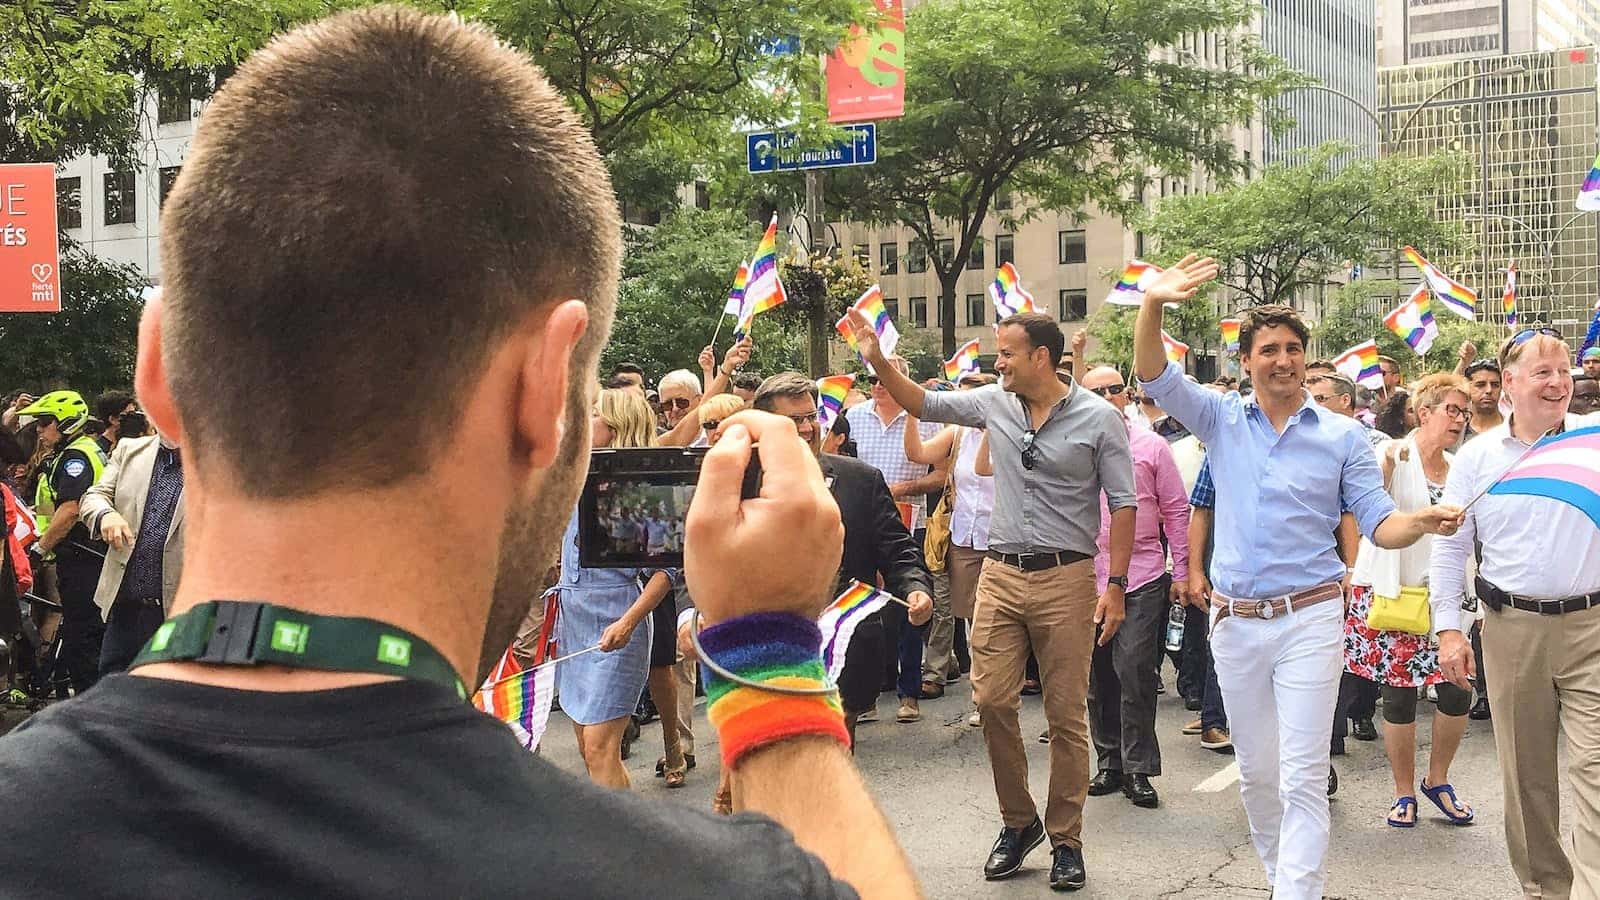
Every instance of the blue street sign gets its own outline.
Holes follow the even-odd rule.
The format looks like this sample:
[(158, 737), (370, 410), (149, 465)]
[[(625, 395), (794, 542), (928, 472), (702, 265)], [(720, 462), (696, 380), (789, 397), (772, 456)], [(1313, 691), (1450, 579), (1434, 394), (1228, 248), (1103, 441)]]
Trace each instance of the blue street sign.
[(847, 140), (822, 148), (802, 148), (797, 145), (797, 136), (792, 132), (761, 132), (747, 135), (747, 171), (757, 173), (872, 164), (876, 158), (876, 131), (874, 122), (842, 126), (847, 133)]

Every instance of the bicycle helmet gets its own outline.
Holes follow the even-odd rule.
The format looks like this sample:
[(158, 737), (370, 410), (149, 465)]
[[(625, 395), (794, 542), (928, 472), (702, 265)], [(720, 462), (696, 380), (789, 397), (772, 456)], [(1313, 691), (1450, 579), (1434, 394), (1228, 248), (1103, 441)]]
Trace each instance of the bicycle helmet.
[(74, 435), (80, 432), (89, 419), (89, 407), (78, 392), (67, 390), (49, 392), (18, 412), (19, 415), (40, 417), (45, 416), (55, 418), (63, 434)]

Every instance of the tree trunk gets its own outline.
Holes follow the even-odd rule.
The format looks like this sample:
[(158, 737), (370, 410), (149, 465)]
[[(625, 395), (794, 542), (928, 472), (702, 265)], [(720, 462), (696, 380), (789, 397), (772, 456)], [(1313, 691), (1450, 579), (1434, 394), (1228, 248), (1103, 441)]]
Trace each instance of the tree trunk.
[(940, 311), (942, 355), (947, 359), (954, 354), (956, 347), (956, 290), (960, 272), (955, 270), (947, 277), (944, 273), (940, 273), (941, 292), (939, 301)]
[(833, 330), (832, 323), (827, 321), (826, 294), (813, 305), (808, 316), (809, 321), (808, 336), (809, 350), (808, 357), (810, 373), (814, 379), (830, 373), (829, 350), (830, 337)]

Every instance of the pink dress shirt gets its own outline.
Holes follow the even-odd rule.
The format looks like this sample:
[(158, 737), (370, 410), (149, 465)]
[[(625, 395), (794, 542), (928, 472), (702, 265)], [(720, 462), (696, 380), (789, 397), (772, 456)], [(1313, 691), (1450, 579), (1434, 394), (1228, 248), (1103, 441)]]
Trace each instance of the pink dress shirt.
[[(1134, 547), (1128, 574), (1130, 591), (1148, 585), (1167, 572), (1167, 547), (1171, 550), (1174, 572), (1187, 573), (1187, 532), (1189, 520), (1188, 494), (1171, 450), (1165, 439), (1150, 429), (1129, 426), (1129, 437), (1138, 503)], [(1101, 498), (1101, 524), (1095, 565), (1098, 589), (1103, 592), (1107, 586), (1110, 530), (1110, 512), (1103, 492)], [(1163, 535), (1168, 545), (1163, 547)]]

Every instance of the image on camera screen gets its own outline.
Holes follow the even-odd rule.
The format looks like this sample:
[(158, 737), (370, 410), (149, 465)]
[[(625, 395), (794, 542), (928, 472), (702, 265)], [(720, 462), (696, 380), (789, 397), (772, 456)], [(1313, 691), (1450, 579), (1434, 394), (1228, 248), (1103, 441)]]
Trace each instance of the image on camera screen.
[(684, 523), (695, 488), (693, 483), (664, 483), (630, 479), (597, 479), (592, 482), (592, 515), (584, 526), (587, 532), (580, 541), (583, 565), (593, 567), (636, 566), (660, 565), (677, 567), (682, 565), (684, 541)]

